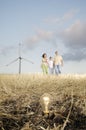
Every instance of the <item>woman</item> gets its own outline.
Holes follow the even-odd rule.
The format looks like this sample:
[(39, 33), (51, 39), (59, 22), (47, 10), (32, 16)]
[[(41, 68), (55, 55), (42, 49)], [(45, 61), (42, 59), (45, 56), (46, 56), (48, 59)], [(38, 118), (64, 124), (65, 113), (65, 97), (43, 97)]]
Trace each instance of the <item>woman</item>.
[(42, 62), (41, 66), (43, 73), (44, 74), (48, 74), (48, 65), (47, 54), (45, 52), (42, 56)]

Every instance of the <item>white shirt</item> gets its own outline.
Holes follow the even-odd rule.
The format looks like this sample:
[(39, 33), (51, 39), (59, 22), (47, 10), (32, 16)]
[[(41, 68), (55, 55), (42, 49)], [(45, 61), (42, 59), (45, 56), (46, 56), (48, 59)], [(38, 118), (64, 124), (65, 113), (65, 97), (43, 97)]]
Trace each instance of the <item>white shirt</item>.
[(49, 68), (53, 68), (53, 60), (49, 60), (48, 62), (49, 66)]

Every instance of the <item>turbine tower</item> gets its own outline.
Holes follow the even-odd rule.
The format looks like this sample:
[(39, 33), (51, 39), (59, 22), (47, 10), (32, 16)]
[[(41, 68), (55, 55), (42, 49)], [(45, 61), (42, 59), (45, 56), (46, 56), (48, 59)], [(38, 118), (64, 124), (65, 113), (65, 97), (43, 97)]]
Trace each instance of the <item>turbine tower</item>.
[(11, 62), (5, 65), (6, 66), (8, 66), (19, 60), (19, 72), (17, 73), (21, 74), (21, 69), (22, 59), (30, 63), (35, 64), (33, 62), (29, 60), (22, 57), (21, 56), (21, 43), (19, 43), (19, 57), (14, 60)]
[(22, 61), (21, 52), (21, 43), (19, 43), (19, 74), (21, 74), (21, 59)]

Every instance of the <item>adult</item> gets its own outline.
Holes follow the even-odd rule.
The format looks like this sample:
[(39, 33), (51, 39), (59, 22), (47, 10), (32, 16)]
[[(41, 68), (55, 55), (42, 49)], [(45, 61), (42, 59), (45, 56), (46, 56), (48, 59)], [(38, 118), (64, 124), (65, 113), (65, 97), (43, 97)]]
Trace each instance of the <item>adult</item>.
[(58, 51), (55, 52), (54, 61), (55, 70), (55, 74), (57, 74), (57, 75), (61, 73), (60, 66), (63, 66), (63, 60), (62, 55), (61, 57), (58, 53)]
[(48, 74), (48, 65), (47, 54), (45, 52), (42, 56), (42, 61), (41, 66), (43, 73), (44, 74)]

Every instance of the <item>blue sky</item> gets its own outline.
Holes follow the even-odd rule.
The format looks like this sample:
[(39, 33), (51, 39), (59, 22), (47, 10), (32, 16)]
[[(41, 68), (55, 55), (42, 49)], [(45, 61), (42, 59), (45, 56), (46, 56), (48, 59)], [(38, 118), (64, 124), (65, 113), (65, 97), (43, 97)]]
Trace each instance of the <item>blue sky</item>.
[(3, 66), (9, 63), (14, 60), (18, 57), (18, 46), (20, 42), (21, 44), (21, 50), (22, 57), (23, 57), (34, 62), (34, 64), (32, 64), (23, 60), (22, 61), (22, 73), (37, 72), (41, 72), (40, 63), (41, 65), (41, 55), (45, 52), (47, 53), (48, 57), (51, 56), (53, 57), (56, 50), (58, 50), (59, 54), (63, 56), (64, 61), (64, 65), (62, 69), (62, 73), (86, 73), (86, 35), (85, 37), (86, 31), (86, 0), (0, 0), (0, 73), (18, 73), (18, 61), (11, 65), (7, 67)]

